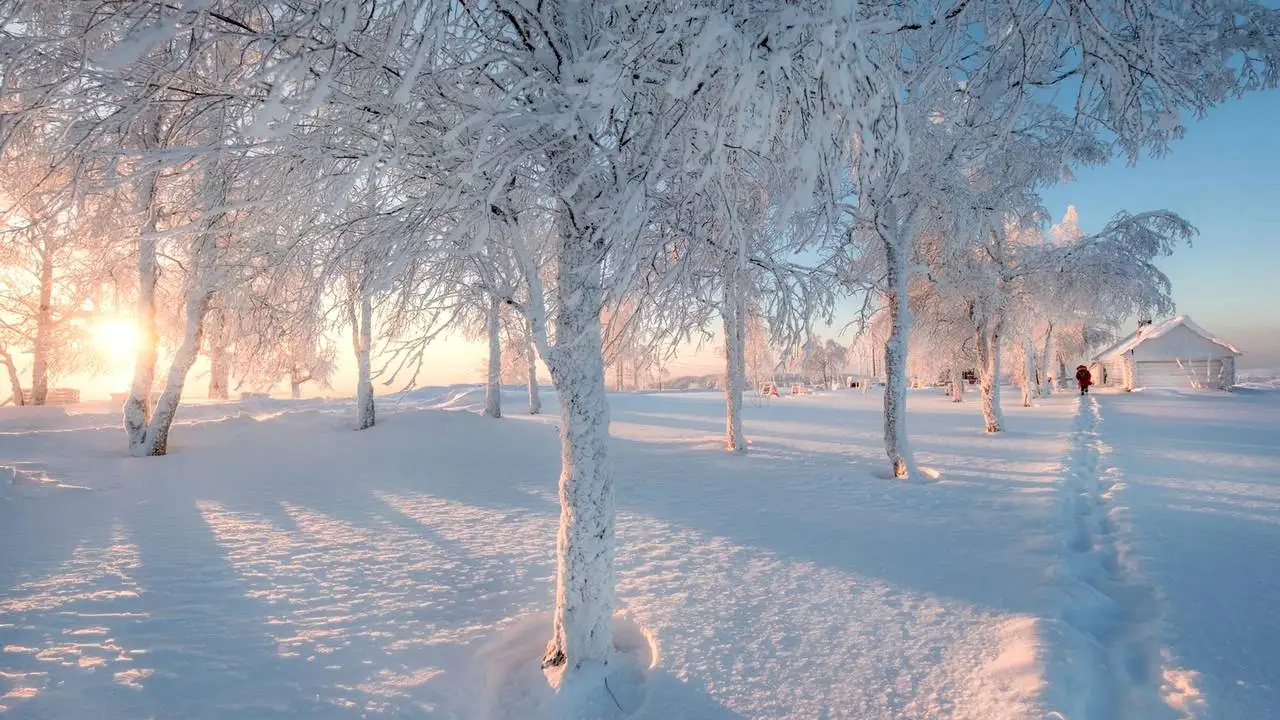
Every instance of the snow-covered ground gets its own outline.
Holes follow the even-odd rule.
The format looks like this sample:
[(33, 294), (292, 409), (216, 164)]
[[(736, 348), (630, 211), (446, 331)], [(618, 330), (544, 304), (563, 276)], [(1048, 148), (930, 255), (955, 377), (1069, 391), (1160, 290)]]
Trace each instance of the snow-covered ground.
[[(658, 652), (643, 718), (1043, 718), (1125, 718), (1133, 707), (1166, 711), (1165, 698), (1180, 700), (1197, 716), (1263, 718), (1278, 708), (1275, 552), (1280, 552), (1280, 393), (1177, 397), (1145, 393), (1080, 402), (1070, 393), (1006, 411), (1010, 433), (986, 436), (974, 397), (956, 406), (932, 389), (911, 395), (910, 431), (921, 464), (939, 474), (934, 484), (902, 484), (885, 479), (878, 396), (841, 391), (747, 407), (748, 456), (722, 452), (723, 400), (710, 392), (610, 396), (619, 486), (619, 598), (629, 618), (649, 633)], [(509, 417), (496, 421), (474, 414), (475, 393), (424, 391), (380, 411), (378, 428), (355, 434), (350, 403), (266, 401), (185, 406), (167, 458), (126, 459), (115, 413), (9, 408), (0, 412), (0, 603), (0, 712), (31, 718), (475, 717), (481, 698), (475, 653), (496, 633), (521, 629), (519, 618), (551, 610), (559, 455), (553, 414), (524, 418), (518, 392), (507, 396)]]
[(1117, 496), (1131, 517), (1135, 550), (1147, 578), (1159, 592), (1163, 643), (1172, 667), (1184, 668), (1187, 673), (1165, 679), (1199, 718), (1280, 718), (1280, 391), (1242, 390), (1232, 394), (1176, 393), (1158, 390), (1099, 398), (1104, 420), (1102, 434), (1108, 444), (1117, 481), (1123, 485)]

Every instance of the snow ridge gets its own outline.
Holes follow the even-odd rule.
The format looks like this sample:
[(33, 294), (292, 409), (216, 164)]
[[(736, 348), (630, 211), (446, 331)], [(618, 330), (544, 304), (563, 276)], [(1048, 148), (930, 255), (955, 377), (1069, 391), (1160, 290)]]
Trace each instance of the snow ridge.
[(1081, 397), (1078, 406), (1062, 487), (1065, 538), (1061, 582), (1063, 594), (1058, 616), (1061, 635), (1049, 669), (1058, 697), (1050, 698), (1051, 705), (1060, 708), (1063, 716), (1072, 720), (1100, 720), (1175, 717), (1172, 709), (1161, 700), (1160, 600), (1156, 588), (1145, 580), (1131, 551), (1131, 530), (1126, 509), (1116, 502), (1122, 487), (1117, 469), (1106, 462), (1109, 449), (1100, 438), (1101, 413), (1097, 398)]

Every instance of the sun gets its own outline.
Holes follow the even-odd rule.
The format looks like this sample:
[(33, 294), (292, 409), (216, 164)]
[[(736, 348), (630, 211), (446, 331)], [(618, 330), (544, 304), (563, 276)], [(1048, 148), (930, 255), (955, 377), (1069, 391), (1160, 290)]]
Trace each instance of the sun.
[(93, 329), (93, 336), (94, 344), (105, 359), (115, 364), (126, 364), (134, 359), (138, 341), (138, 330), (135, 322), (122, 318), (108, 317), (95, 321)]

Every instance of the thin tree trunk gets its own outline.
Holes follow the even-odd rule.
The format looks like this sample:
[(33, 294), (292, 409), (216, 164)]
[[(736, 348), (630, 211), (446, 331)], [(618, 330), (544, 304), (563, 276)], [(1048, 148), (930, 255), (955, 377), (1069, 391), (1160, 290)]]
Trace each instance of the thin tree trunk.
[(48, 360), (51, 350), (53, 328), (52, 305), (53, 277), (54, 266), (52, 252), (47, 243), (42, 246), (38, 310), (36, 318), (36, 332), (33, 350), (32, 379), (32, 393), (31, 404), (39, 406), (45, 404), (47, 400), (49, 377)]
[(557, 546), (556, 602), (552, 637), (543, 660), (543, 667), (564, 667), (566, 671), (578, 671), (585, 665), (605, 666), (613, 650), (612, 620), (615, 604), (615, 502), (613, 473), (609, 457), (609, 413), (605, 388), (600, 315), (602, 296), (599, 244), (566, 220), (559, 239), (557, 271), (559, 303), (555, 348), (547, 359), (559, 400), (561, 422), (562, 470), (559, 483), (561, 510)]
[(998, 329), (988, 327), (984, 322), (978, 325), (977, 345), (981, 373), (980, 382), (983, 415), (987, 433), (1002, 432), (1003, 422), (999, 393), (1000, 358), (999, 335)]
[(19, 374), (11, 355), (6, 348), (0, 347), (0, 362), (5, 366), (12, 393), (12, 402), (17, 406), (22, 406), (26, 404)]
[(908, 305), (908, 287), (909, 261), (906, 242), (892, 242), (886, 237), (888, 304), (890, 315), (890, 334), (885, 346), (884, 440), (893, 478), (913, 478), (918, 471), (909, 447), (906, 424), (908, 335), (911, 321)]
[(725, 281), (722, 315), (724, 329), (726, 357), (725, 368), (726, 420), (726, 449), (733, 452), (746, 452), (748, 447), (743, 428), (742, 408), (745, 379), (745, 308), (737, 257), (727, 260), (724, 276)]
[(537, 376), (537, 352), (532, 337), (532, 330), (526, 326), (526, 339), (527, 343), (526, 352), (528, 366), (527, 371), (528, 383), (529, 415), (537, 415), (541, 413), (541, 402)]
[(291, 399), (297, 400), (301, 398), (301, 386), (307, 380), (302, 377), (298, 369), (295, 366), (290, 373)]
[(209, 312), (210, 336), (209, 350), (210, 364), (210, 375), (207, 397), (214, 400), (229, 400), (230, 382), (229, 332), (229, 325), (226, 311), (220, 307), (212, 307)]
[(148, 426), (151, 420), (151, 395), (154, 382), (157, 358), (156, 305), (156, 287), (158, 275), (156, 236), (155, 195), (158, 178), (156, 174), (149, 174), (139, 184), (137, 193), (139, 208), (144, 218), (138, 240), (139, 285), (137, 311), (138, 332), (137, 353), (130, 394), (124, 405), (123, 413), (130, 453), (134, 455), (147, 455), (145, 444)]
[(357, 361), (358, 376), (357, 391), (357, 429), (361, 430), (373, 427), (376, 423), (376, 408), (371, 378), (372, 310), (372, 297), (366, 292), (361, 292), (358, 317), (353, 310), (353, 340)]
[(1049, 378), (1051, 371), (1051, 354), (1052, 346), (1053, 324), (1049, 323), (1045, 334), (1040, 365), (1042, 371), (1040, 376), (1041, 382), (1041, 394), (1045, 396), (1051, 395), (1053, 391), (1052, 383)]
[(185, 384), (186, 376), (198, 357), (204, 330), (205, 317), (213, 292), (192, 289), (186, 310), (186, 328), (183, 341), (171, 364), (165, 388), (159, 399), (146, 431), (144, 441), (136, 454), (143, 456), (161, 456), (167, 453), (167, 440)]
[(951, 381), (951, 398), (953, 402), (963, 402), (964, 388), (964, 383), (963, 372), (959, 363), (957, 362), (952, 364)]
[(483, 413), (487, 417), (498, 418), (502, 417), (501, 406), (501, 327), (500, 320), (501, 300), (495, 295), (490, 298), (490, 304), (487, 315), (487, 331), (489, 343), (487, 382), (485, 392), (485, 407)]
[(1031, 401), (1035, 395), (1038, 385), (1036, 376), (1035, 350), (1031, 342), (1024, 343), (1023, 354), (1022, 407), (1031, 407)]

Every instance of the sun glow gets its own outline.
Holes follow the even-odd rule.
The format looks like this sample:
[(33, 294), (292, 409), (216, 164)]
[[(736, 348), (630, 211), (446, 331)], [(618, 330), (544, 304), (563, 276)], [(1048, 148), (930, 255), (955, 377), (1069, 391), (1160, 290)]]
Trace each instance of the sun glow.
[(124, 318), (105, 318), (95, 322), (93, 329), (94, 344), (104, 359), (113, 364), (123, 365), (133, 361), (138, 342), (138, 330), (136, 324)]

